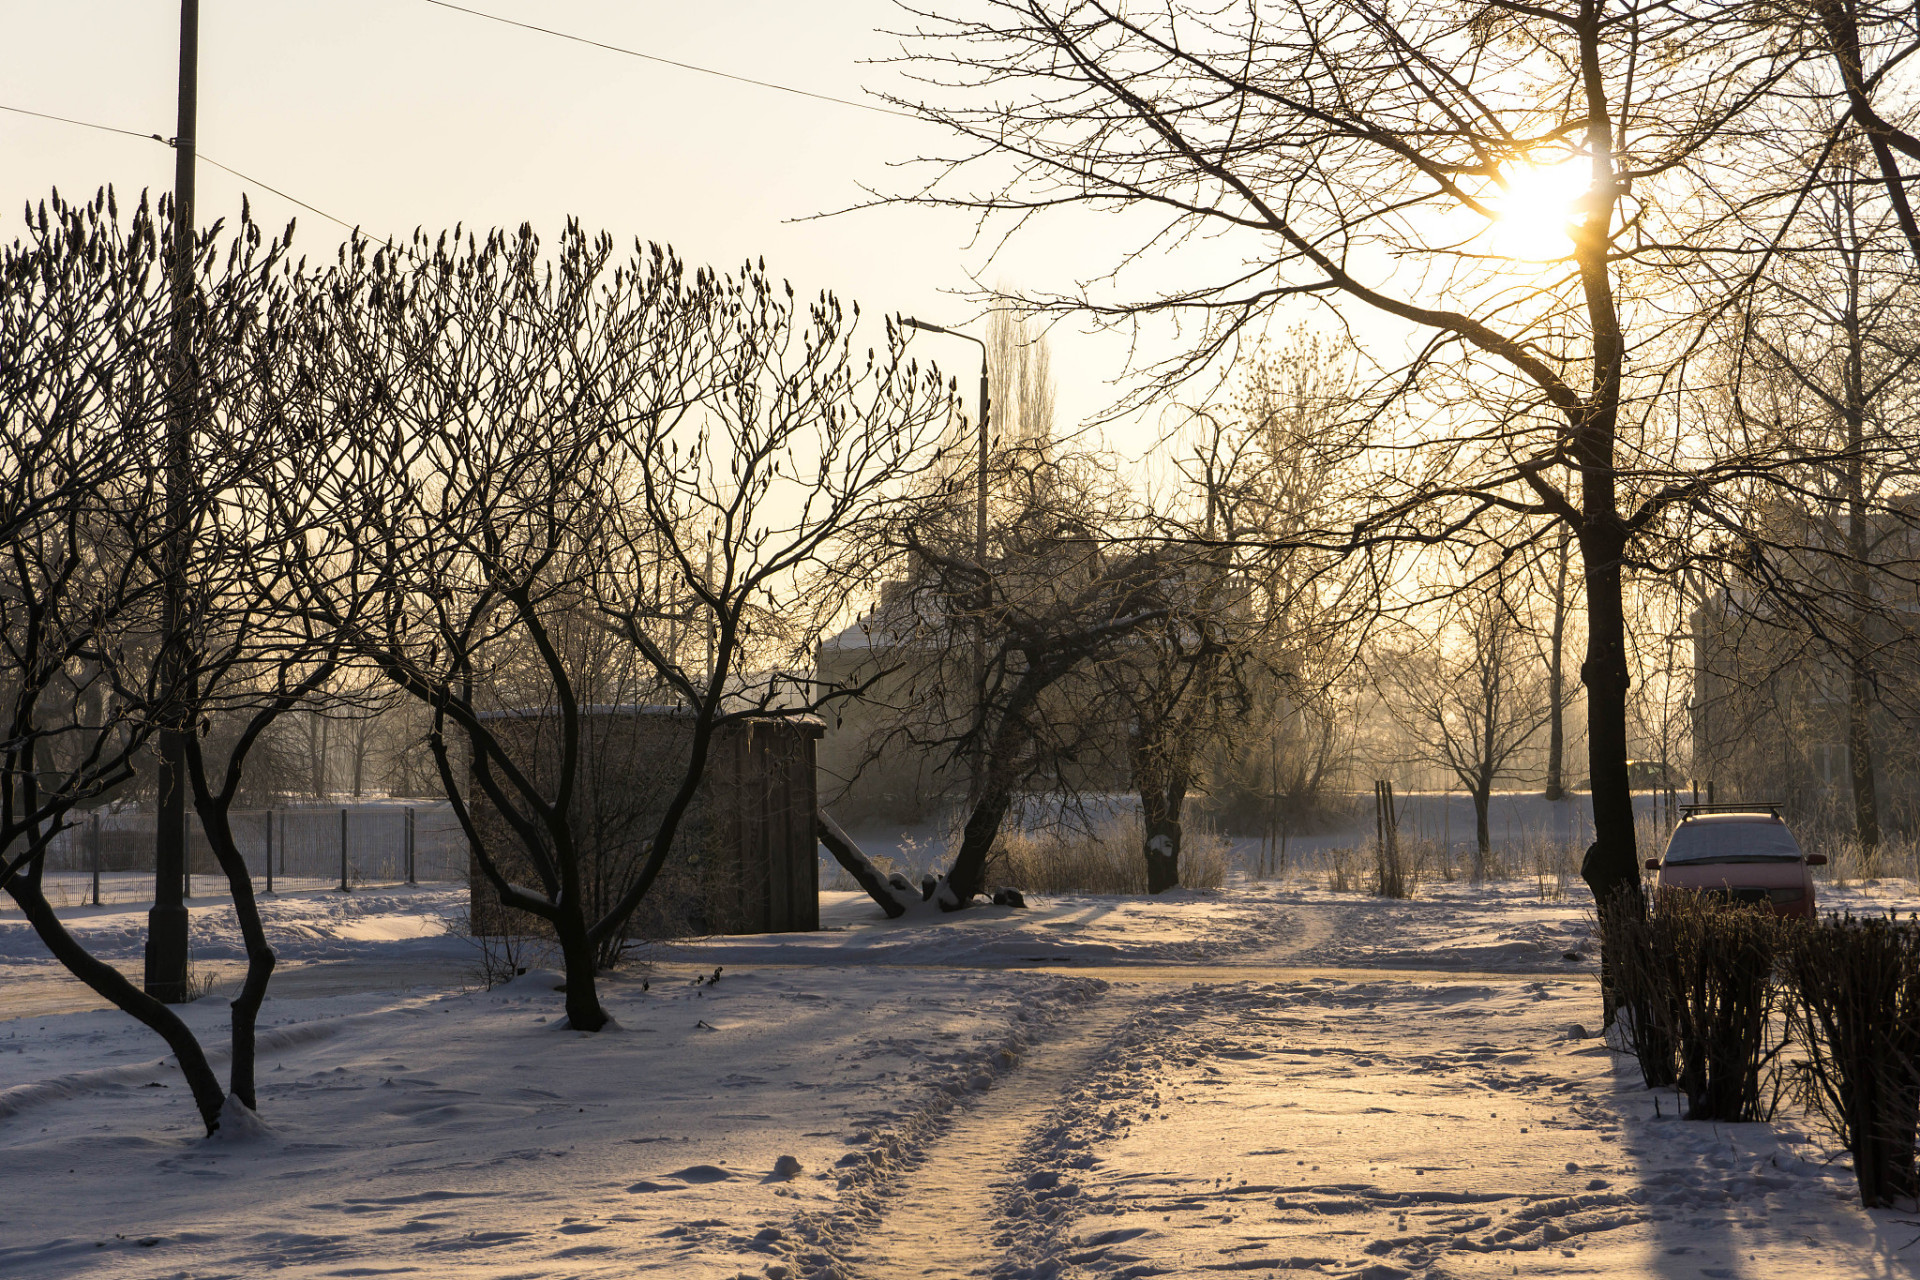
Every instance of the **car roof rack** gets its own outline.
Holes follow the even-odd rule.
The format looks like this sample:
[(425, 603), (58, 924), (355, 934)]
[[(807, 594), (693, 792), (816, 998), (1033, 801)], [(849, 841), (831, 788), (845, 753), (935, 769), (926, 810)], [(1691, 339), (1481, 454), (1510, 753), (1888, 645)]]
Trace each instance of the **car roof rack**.
[(1740, 812), (1767, 812), (1776, 818), (1780, 817), (1781, 801), (1743, 801), (1741, 802), (1697, 803), (1682, 803), (1678, 806), (1683, 816)]

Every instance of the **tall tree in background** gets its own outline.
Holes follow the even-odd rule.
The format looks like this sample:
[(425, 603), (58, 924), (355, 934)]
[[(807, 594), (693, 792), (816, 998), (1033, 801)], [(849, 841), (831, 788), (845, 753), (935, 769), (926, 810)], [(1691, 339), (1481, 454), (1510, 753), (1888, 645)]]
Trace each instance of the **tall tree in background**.
[(1005, 445), (1017, 447), (1045, 446), (1054, 436), (1055, 389), (1047, 338), (1027, 316), (1005, 305), (990, 311), (985, 338), (990, 400), (993, 407), (993, 433)]
[(1486, 878), (1491, 853), (1490, 808), (1494, 785), (1511, 776), (1517, 758), (1547, 722), (1550, 710), (1546, 673), (1539, 666), (1513, 565), (1498, 563), (1449, 566), (1456, 571), (1438, 586), (1437, 618), (1411, 617), (1406, 634), (1382, 646), (1376, 679), (1392, 715), (1416, 748), (1412, 758), (1449, 772), (1471, 796), (1475, 814), (1474, 881)]
[(1914, 696), (1900, 672), (1913, 666), (1915, 641), (1906, 605), (1920, 588), (1911, 501), (1920, 418), (1910, 406), (1920, 382), (1920, 315), (1911, 303), (1917, 269), (1898, 234), (1899, 217), (1862, 145), (1850, 140), (1833, 149), (1799, 234), (1786, 244), (1729, 330), (1727, 417), (1717, 430), (1741, 449), (1761, 441), (1800, 462), (1794, 489), (1757, 492), (1746, 518), (1727, 524), (1743, 553), (1701, 570), (1736, 615), (1718, 622), (1775, 633), (1749, 646), (1746, 680), (1758, 679), (1757, 654), (1835, 668), (1840, 686), (1852, 826), (1869, 857), (1882, 840), (1874, 719), (1885, 703)]

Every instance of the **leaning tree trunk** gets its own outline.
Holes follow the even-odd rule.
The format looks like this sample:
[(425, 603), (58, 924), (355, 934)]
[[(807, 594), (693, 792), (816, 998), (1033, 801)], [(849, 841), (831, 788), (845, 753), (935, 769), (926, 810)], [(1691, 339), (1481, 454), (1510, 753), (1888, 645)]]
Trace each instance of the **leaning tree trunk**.
[(985, 862), (1011, 804), (1012, 790), (992, 767), (990, 761), (987, 779), (964, 827), (961, 847), (948, 873), (946, 891), (939, 904), (945, 909), (955, 910), (967, 905), (974, 895), (984, 890)]
[(855, 881), (882, 909), (889, 918), (897, 918), (907, 913), (910, 897), (917, 900), (918, 895), (909, 890), (900, 889), (881, 873), (825, 809), (816, 812), (816, 833), (818, 839)]
[(30, 881), (17, 874), (7, 880), (7, 889), (43, 943), (64, 968), (88, 987), (160, 1035), (172, 1051), (209, 1135), (218, 1130), (226, 1096), (190, 1028), (165, 1004), (140, 990), (115, 968), (90, 955), (63, 926), (40, 890), (37, 876)]
[(987, 746), (978, 792), (963, 831), (962, 841), (941, 892), (940, 906), (947, 911), (967, 907), (973, 895), (983, 890), (986, 861), (1011, 804), (1016, 758), (1029, 742), (1024, 716), (1045, 689), (1071, 665), (1057, 662), (1051, 664), (1030, 666), (1010, 692), (1000, 721)]

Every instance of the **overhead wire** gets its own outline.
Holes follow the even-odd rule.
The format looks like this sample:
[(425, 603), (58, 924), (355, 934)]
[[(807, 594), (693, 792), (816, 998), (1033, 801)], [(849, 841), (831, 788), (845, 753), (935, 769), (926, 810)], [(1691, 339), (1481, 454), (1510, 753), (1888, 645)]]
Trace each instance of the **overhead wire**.
[[(244, 172), (196, 149), (195, 158), (253, 185), (261, 188), (351, 232), (357, 230), (356, 226), (250, 174)], [(0, 111), (38, 118), (154, 142), (171, 149), (175, 142), (157, 133), (146, 133), (111, 125), (0, 103)]]
[(674, 59), (475, 9), (446, 0), (422, 0), (423, 3), (611, 52), (718, 78), (865, 111), (918, 121), (923, 118), (912, 113), (867, 102), (847, 99), (724, 71)]
[[(871, 103), (847, 99), (711, 68), (479, 10), (445, 0), (421, 0), (425, 3), (496, 23), (699, 74), (869, 112), (913, 120), (921, 118), (911, 113)], [(175, 142), (161, 135), (0, 103), (0, 110), (158, 143), (171, 148)], [(196, 150), (196, 158), (261, 188), (351, 232), (359, 227), (260, 179)]]
[(0, 111), (4, 111), (132, 137), (144, 140), (157, 141), (167, 145), (167, 139), (156, 133), (144, 133), (114, 126), (0, 103)]

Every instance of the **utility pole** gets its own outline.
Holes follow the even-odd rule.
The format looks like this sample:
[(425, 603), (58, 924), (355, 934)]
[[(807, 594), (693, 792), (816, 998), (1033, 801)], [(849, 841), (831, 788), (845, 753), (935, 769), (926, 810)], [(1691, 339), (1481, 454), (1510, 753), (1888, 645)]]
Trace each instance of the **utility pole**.
[(181, 634), (186, 618), (186, 562), (188, 551), (189, 446), (194, 402), (191, 315), (193, 266), (198, 0), (181, 0), (177, 127), (173, 144), (176, 154), (169, 278), (171, 318), (165, 511), (168, 524), (163, 588), (162, 691), (168, 702), (159, 740), (159, 754), (154, 903), (149, 912), (144, 981), (146, 993), (170, 1004), (188, 999), (188, 916), (185, 900), (187, 861), (186, 830), (186, 710), (183, 705), (188, 663)]
[(987, 572), (988, 486), (990, 433), (990, 405), (988, 346), (982, 339), (911, 317), (901, 316), (901, 324), (912, 329), (962, 338), (979, 346), (982, 354), (979, 387), (979, 412), (975, 541), (976, 563), (982, 575), (979, 614), (973, 637), (973, 663), (977, 713), (981, 718), (973, 753), (969, 801), (977, 801), (985, 782), (986, 629), (988, 612), (991, 608), (991, 582)]

